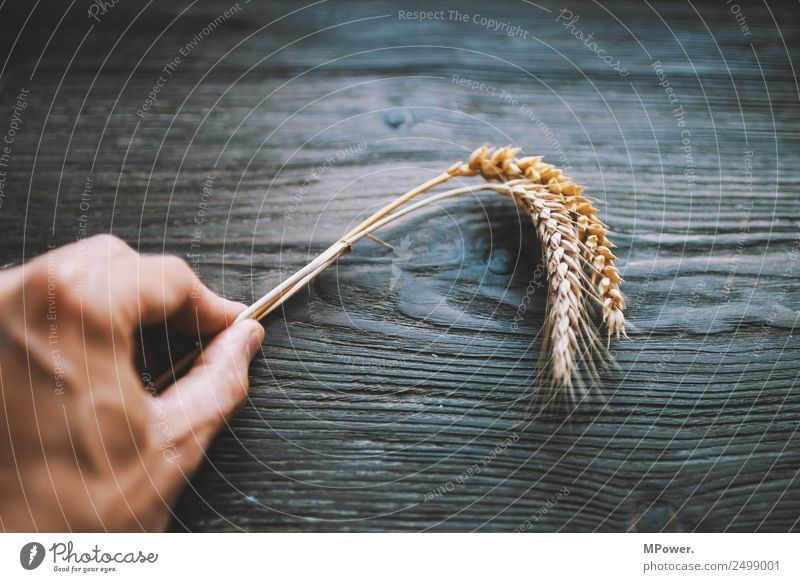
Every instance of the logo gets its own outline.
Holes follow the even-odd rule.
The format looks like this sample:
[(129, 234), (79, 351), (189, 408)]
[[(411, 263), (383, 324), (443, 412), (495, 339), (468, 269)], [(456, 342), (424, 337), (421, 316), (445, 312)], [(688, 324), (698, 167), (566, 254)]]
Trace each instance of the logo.
[(20, 562), (23, 568), (27, 570), (33, 570), (40, 566), (45, 557), (45, 549), (43, 545), (37, 542), (29, 542), (23, 546), (20, 552)]

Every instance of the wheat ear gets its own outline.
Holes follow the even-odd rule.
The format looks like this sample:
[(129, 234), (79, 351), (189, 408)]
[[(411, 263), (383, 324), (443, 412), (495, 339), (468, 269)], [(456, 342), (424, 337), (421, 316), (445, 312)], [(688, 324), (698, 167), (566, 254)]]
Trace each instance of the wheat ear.
[(531, 218), (542, 246), (548, 277), (547, 309), (544, 334), (546, 339), (542, 347), (543, 361), (549, 360), (553, 396), (563, 393), (573, 395), (573, 379), (576, 374), (576, 358), (579, 352), (578, 338), (581, 334), (581, 323), (584, 288), (582, 281), (582, 270), (574, 225), (563, 202), (545, 190), (530, 188), (514, 189), (514, 200)]
[[(420, 208), (451, 197), (488, 190), (511, 196), (524, 213), (530, 217), (540, 241), (548, 274), (547, 304), (541, 365), (546, 381), (538, 397), (546, 405), (556, 407), (575, 403), (577, 394), (587, 394), (587, 380), (597, 384), (599, 376), (593, 360), (608, 358), (604, 345), (597, 340), (597, 330), (593, 325), (587, 311), (586, 299), (602, 301), (583, 267), (576, 224), (561, 195), (550, 192), (548, 188), (524, 179), (459, 188), (437, 194), (395, 212), (372, 224), (370, 232)], [(363, 231), (349, 241), (355, 242), (369, 233)]]
[[(624, 312), (626, 305), (620, 287), (622, 279), (615, 264), (616, 257), (611, 250), (614, 246), (607, 237), (608, 228), (597, 216), (598, 211), (589, 200), (583, 196), (583, 187), (575, 183), (558, 169), (543, 163), (537, 158), (531, 158), (529, 169), (546, 179), (546, 185), (550, 191), (564, 196), (565, 203), (576, 219), (578, 232), (582, 247), (582, 253), (589, 264), (592, 274), (592, 281), (601, 298), (603, 319), (609, 335), (626, 336)], [(526, 166), (525, 159), (519, 161), (522, 167)]]
[[(545, 344), (542, 350), (544, 372), (550, 379), (550, 390), (542, 394), (549, 401), (575, 401), (575, 387), (585, 393), (585, 381), (581, 373), (581, 367), (596, 382), (598, 375), (594, 362), (595, 356), (608, 357), (604, 347), (597, 339), (597, 330), (592, 323), (588, 308), (589, 299), (600, 304), (609, 334), (624, 335), (624, 299), (619, 288), (621, 282), (605, 226), (596, 216), (596, 211), (589, 200), (582, 196), (582, 187), (574, 183), (558, 169), (536, 157), (517, 157), (521, 150), (514, 147), (492, 148), (484, 146), (474, 151), (466, 162), (453, 164), (449, 169), (399, 197), (370, 216), (302, 268), (254, 303), (236, 319), (262, 319), (352, 249), (352, 244), (381, 227), (419, 208), (446, 198), (486, 190), (512, 196), (519, 207), (530, 216), (542, 245), (548, 276), (547, 311), (545, 325)], [(455, 177), (477, 176), (483, 177), (487, 184), (450, 190), (407, 205), (414, 198)], [(160, 387), (174, 379), (179, 370), (187, 368), (198, 354), (197, 350), (182, 359), (155, 383)]]
[(510, 181), (524, 178), (544, 186), (554, 194), (561, 195), (571, 217), (576, 223), (581, 254), (591, 272), (592, 286), (596, 289), (604, 323), (610, 336), (626, 336), (624, 311), (627, 306), (619, 285), (623, 282), (615, 263), (616, 257), (611, 250), (614, 246), (607, 237), (608, 228), (597, 216), (598, 211), (588, 199), (582, 196), (583, 187), (564, 175), (561, 169), (542, 161), (538, 156), (518, 157), (521, 148), (511, 147), (493, 148), (482, 146), (474, 151), (466, 163), (459, 167), (459, 174), (464, 176), (480, 174), (487, 181)]

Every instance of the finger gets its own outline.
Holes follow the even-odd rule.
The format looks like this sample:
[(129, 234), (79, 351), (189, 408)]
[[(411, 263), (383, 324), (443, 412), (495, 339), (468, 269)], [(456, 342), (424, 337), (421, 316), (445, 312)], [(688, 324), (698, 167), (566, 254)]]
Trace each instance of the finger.
[(212, 438), (245, 400), (249, 386), (248, 373), (249, 363), (259, 349), (264, 336), (264, 329), (257, 321), (247, 320), (231, 326), (212, 340), (189, 373), (164, 392), (158, 399), (164, 418), (169, 424), (180, 459), (179, 466), (184, 472), (191, 472), (199, 463)]
[(136, 256), (135, 274), (136, 280), (134, 287), (129, 284), (122, 285), (126, 290), (120, 290), (121, 300), (127, 314), (128, 324), (134, 327), (151, 325), (168, 319), (183, 330), (206, 336), (215, 334), (230, 325), (245, 308), (243, 304), (228, 300), (216, 294), (202, 283), (185, 260), (173, 255)]

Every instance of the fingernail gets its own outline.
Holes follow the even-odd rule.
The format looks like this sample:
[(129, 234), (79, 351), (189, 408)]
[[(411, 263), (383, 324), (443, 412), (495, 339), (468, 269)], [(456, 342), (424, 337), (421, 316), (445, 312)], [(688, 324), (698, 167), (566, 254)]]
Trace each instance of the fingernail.
[(250, 332), (247, 343), (247, 352), (248, 358), (252, 360), (254, 356), (258, 353), (264, 339), (265, 331), (262, 325), (256, 322), (251, 331)]

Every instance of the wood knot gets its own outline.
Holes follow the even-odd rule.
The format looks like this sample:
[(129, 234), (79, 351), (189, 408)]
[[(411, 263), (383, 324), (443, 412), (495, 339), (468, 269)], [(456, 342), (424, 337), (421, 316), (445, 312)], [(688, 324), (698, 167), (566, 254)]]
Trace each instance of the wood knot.
[(669, 504), (662, 502), (653, 502), (646, 504), (642, 504), (637, 508), (632, 517), (630, 527), (630, 531), (641, 533), (682, 532), (684, 529), (673, 509)]
[(489, 270), (496, 274), (501, 275), (509, 274), (513, 271), (515, 262), (513, 254), (507, 249), (500, 247), (502, 248), (497, 248), (492, 251), (488, 261), (488, 266)]

